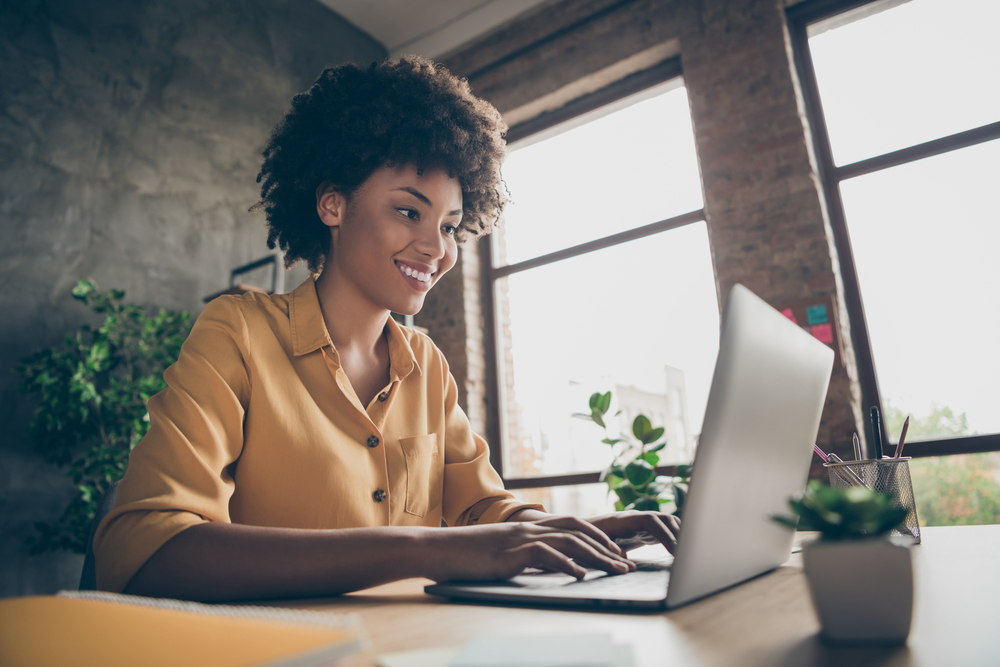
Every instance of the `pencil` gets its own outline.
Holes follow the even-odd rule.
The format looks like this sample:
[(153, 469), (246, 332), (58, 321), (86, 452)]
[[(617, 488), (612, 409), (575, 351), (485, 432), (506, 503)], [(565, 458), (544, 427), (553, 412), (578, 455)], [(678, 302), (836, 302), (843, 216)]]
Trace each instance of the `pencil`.
[(907, 434), (910, 417), (909, 418), (909, 414), (906, 418), (902, 427), (898, 443), (894, 454), (894, 458), (900, 458), (903, 450), (906, 434)]

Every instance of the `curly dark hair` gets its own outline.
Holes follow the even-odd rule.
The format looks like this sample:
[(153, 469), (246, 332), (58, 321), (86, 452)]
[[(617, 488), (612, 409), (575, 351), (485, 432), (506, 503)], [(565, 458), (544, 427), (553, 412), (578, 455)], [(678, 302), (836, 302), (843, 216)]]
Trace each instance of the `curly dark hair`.
[(277, 244), (284, 252), (287, 267), (302, 259), (315, 274), (320, 271), (329, 250), (330, 233), (316, 213), (315, 192), (320, 183), (328, 182), (348, 198), (380, 167), (413, 164), (419, 172), (440, 168), (459, 181), (463, 196), (463, 218), (457, 235), (459, 241), (489, 233), (508, 199), (499, 173), (504, 158), (506, 125), (495, 107), (473, 95), (466, 80), (455, 77), (441, 65), (419, 57), (406, 57), (362, 68), (352, 63), (326, 69), (308, 91), (293, 97), (290, 110), (272, 132), (257, 181), (261, 184), (261, 199), (250, 211), (264, 210), (268, 227), (268, 246), (273, 249)]

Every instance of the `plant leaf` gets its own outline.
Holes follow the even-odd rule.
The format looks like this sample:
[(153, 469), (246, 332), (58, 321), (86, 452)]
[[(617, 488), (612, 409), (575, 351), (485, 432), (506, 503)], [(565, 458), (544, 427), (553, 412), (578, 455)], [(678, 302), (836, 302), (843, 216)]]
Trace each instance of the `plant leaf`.
[(633, 487), (629, 485), (621, 485), (613, 490), (623, 504), (624, 505), (628, 505), (635, 501), (640, 496)]
[(652, 428), (649, 420), (644, 414), (640, 414), (633, 420), (632, 431), (635, 438), (641, 441), (647, 432)]
[(633, 509), (644, 511), (659, 511), (659, 503), (656, 498), (648, 497), (641, 497), (633, 503)]
[(609, 410), (611, 398), (611, 392), (609, 391), (602, 395), (600, 399), (599, 408), (602, 414), (605, 414)]
[(646, 484), (655, 476), (655, 472), (652, 466), (644, 460), (639, 459), (632, 461), (625, 466), (625, 474), (630, 484), (636, 487), (640, 487)]
[(658, 428), (653, 428), (644, 433), (642, 437), (640, 438), (643, 444), (649, 444), (654, 442), (660, 439), (664, 432), (664, 427), (656, 427)]

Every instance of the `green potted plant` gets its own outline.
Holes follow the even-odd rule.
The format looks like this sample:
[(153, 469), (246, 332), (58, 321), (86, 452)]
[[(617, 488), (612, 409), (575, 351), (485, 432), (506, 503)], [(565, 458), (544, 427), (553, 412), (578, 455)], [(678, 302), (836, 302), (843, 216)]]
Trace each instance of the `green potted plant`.
[(904, 642), (910, 630), (913, 602), (912, 540), (887, 536), (905, 520), (906, 510), (898, 506), (889, 495), (879, 494), (865, 487), (835, 489), (812, 480), (803, 492), (788, 501), (794, 517), (776, 516), (771, 518), (787, 528), (820, 532), (819, 539), (803, 543), (804, 570), (824, 636), (837, 642), (877, 641)]
[(154, 313), (144, 306), (122, 303), (125, 293), (119, 290), (100, 291), (95, 282), (79, 280), (71, 295), (105, 319), (98, 327), (84, 326), (66, 337), (63, 345), (41, 350), (19, 361), (19, 390), (39, 400), (27, 432), (35, 450), (46, 461), (65, 470), (77, 493), (57, 522), (35, 524), (36, 534), (27, 540), (31, 553), (62, 550), (85, 553), (94, 512), (107, 489), (125, 473), (129, 452), (149, 428), (146, 400), (165, 387), (162, 372), (175, 361), (191, 327), (190, 313), (161, 310)]
[(680, 516), (686, 495), (691, 472), (691, 464), (676, 465), (674, 477), (658, 476), (654, 470), (660, 459), (658, 453), (668, 444), (662, 438), (665, 429), (661, 427), (653, 427), (649, 419), (643, 414), (636, 415), (631, 426), (633, 440), (626, 433), (614, 438), (608, 434), (605, 418), (610, 408), (612, 395), (610, 391), (603, 393), (593, 393), (589, 399), (589, 413), (578, 413), (573, 416), (592, 421), (606, 431), (602, 442), (610, 446), (612, 450), (612, 464), (602, 472), (600, 478), (617, 497), (615, 505), (617, 510), (642, 510), (661, 511), (661, 506), (673, 502), (675, 515)]

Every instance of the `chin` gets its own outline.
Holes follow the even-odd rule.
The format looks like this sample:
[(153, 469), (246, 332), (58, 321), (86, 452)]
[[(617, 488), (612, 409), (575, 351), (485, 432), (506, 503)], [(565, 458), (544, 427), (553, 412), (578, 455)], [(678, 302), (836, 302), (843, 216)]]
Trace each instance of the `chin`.
[(421, 311), (423, 304), (423, 299), (420, 299), (420, 301), (415, 303), (399, 303), (390, 308), (391, 312), (401, 315), (413, 316)]

